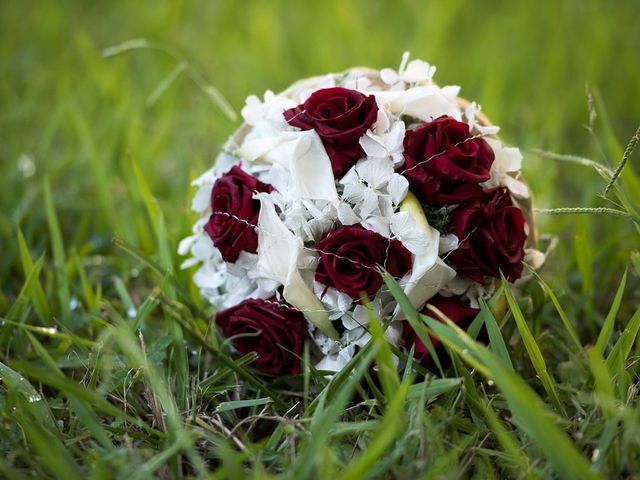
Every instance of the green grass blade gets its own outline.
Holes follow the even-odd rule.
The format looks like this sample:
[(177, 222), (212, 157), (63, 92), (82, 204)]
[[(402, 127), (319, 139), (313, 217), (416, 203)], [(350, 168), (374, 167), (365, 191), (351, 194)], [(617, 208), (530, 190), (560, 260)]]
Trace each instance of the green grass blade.
[(177, 79), (188, 67), (188, 62), (182, 61), (177, 64), (174, 68), (157, 86), (148, 96), (145, 103), (148, 108), (153, 106), (169, 88)]
[(600, 351), (596, 348), (589, 348), (588, 353), (589, 361), (594, 379), (595, 387), (595, 392), (597, 396), (599, 404), (605, 418), (610, 420), (616, 416), (616, 403), (613, 385), (613, 380)]
[(62, 392), (68, 396), (73, 396), (91, 405), (100, 411), (108, 415), (125, 420), (146, 430), (154, 435), (159, 433), (149, 427), (139, 419), (131, 416), (125, 413), (119, 408), (104, 399), (97, 391), (88, 389), (65, 376), (53, 374), (50, 369), (45, 369), (26, 362), (16, 362), (17, 367), (28, 376), (44, 384), (54, 388)]
[(590, 246), (587, 240), (588, 236), (587, 225), (584, 218), (580, 218), (576, 223), (576, 233), (574, 237), (574, 252), (578, 271), (580, 276), (583, 294), (586, 299), (585, 307), (585, 311), (589, 325), (593, 325), (593, 281), (592, 264), (594, 256)]
[(30, 444), (41, 459), (44, 465), (54, 477), (62, 480), (77, 479), (83, 478), (82, 473), (69, 451), (57, 436), (49, 430), (40, 425), (37, 420), (32, 418), (19, 409), (16, 412), (16, 419), (23, 430)]
[(612, 349), (606, 361), (607, 368), (611, 371), (621, 371), (630, 354), (637, 337), (640, 330), (640, 309), (638, 309), (629, 321), (618, 340)]
[(419, 383), (410, 386), (407, 396), (407, 400), (419, 398), (423, 397), (426, 402), (427, 402), (433, 399), (437, 396), (460, 388), (462, 384), (462, 378), (437, 378), (435, 379), (429, 379)]
[(602, 356), (606, 347), (611, 337), (616, 318), (621, 304), (626, 284), (628, 270), (627, 272), (626, 268), (608, 313), (599, 334), (595, 347)]
[(481, 316), (487, 329), (491, 347), (498, 357), (501, 358), (507, 368), (512, 371), (514, 370), (513, 365), (500, 329), (494, 316), (487, 304), (482, 300), (480, 306), (481, 310), (479, 316)]
[(508, 304), (515, 320), (519, 332), (530, 359), (547, 393), (558, 412), (566, 415), (565, 410), (558, 396), (555, 384), (549, 372), (543, 355), (529, 328), (522, 312), (519, 307), (515, 298), (506, 280), (503, 276), (502, 279)]
[(485, 402), (479, 402), (478, 406), (483, 411), (486, 421), (493, 432), (496, 438), (508, 456), (507, 464), (511, 472), (514, 477), (525, 476), (528, 478), (536, 478), (531, 473), (531, 466), (529, 460), (523, 452), (522, 446), (518, 440), (505, 426), (499, 418), (489, 403)]
[[(168, 243), (164, 215), (150, 189), (144, 175), (136, 162), (132, 159), (132, 168), (148, 213), (150, 221), (157, 239), (160, 264), (165, 272), (173, 272), (172, 250)], [(173, 292), (170, 288), (167, 293), (169, 297), (173, 299)]]
[[(82, 401), (72, 395), (68, 395), (71, 410), (75, 412), (78, 418), (87, 428), (93, 436), (103, 447), (109, 451), (114, 451), (113, 445), (109, 439), (97, 416), (88, 403)], [(38, 355), (55, 375), (63, 376), (63, 373), (45, 348), (37, 339), (37, 338), (27, 331), (26, 334)]]
[(180, 435), (170, 444), (166, 447), (158, 454), (141, 466), (132, 474), (131, 478), (136, 480), (152, 478), (153, 473), (167, 463), (181, 452), (187, 449), (193, 444), (194, 440), (193, 436), (185, 432)]
[(397, 391), (400, 386), (400, 380), (396, 366), (393, 361), (393, 357), (389, 342), (384, 335), (384, 331), (381, 324), (368, 303), (365, 303), (369, 320), (369, 329), (374, 341), (379, 346), (376, 350), (376, 357), (377, 375), (382, 385), (385, 399), (390, 399)]
[(117, 45), (111, 46), (104, 49), (101, 54), (102, 58), (106, 59), (127, 53), (133, 50), (145, 48), (150, 48), (149, 42), (145, 39), (132, 39), (123, 42)]
[(546, 293), (551, 300), (570, 338), (575, 346), (578, 352), (584, 350), (578, 336), (565, 311), (555, 294), (548, 284), (543, 281), (539, 276), (538, 280)]
[(93, 290), (88, 279), (85, 268), (82, 262), (82, 259), (78, 253), (74, 253), (72, 258), (80, 280), (80, 285), (86, 307), (90, 311), (95, 311), (99, 308), (98, 295)]
[(393, 276), (384, 270), (381, 274), (386, 285), (397, 302), (413, 329), (427, 349), (430, 355), (443, 377), (444, 372), (438, 356), (432, 343), (429, 335), (426, 331), (418, 313), (413, 307), (409, 299), (404, 292)]
[(405, 401), (411, 381), (411, 379), (399, 385), (396, 391), (390, 398), (386, 412), (374, 431), (372, 439), (367, 446), (363, 454), (351, 462), (341, 474), (343, 480), (358, 480), (369, 475), (371, 470), (379, 459), (405, 428), (406, 421), (405, 406)]
[(69, 325), (71, 316), (70, 307), (70, 290), (68, 273), (66, 267), (66, 262), (62, 235), (55, 208), (50, 185), (48, 178), (44, 182), (44, 195), (46, 214), (49, 227), (50, 238), (53, 255), (56, 277), (57, 294), (60, 305), (61, 319), (65, 325)]
[(614, 172), (610, 180), (605, 189), (604, 194), (606, 196), (615, 183), (620, 176), (629, 159), (633, 153), (637, 144), (640, 139), (640, 124), (635, 133), (630, 140), (626, 147), (621, 160)]
[[(36, 312), (44, 325), (50, 325), (53, 323), (49, 306), (43, 287), (37, 278), (36, 278), (28, 293)], [(25, 277), (28, 277), (33, 268), (33, 264), (26, 241), (20, 228), (18, 228), (18, 243), (22, 266)]]
[(115, 449), (107, 434), (105, 429), (102, 426), (98, 417), (88, 404), (73, 396), (69, 396), (69, 404), (72, 411), (76, 414), (79, 421), (85, 426), (92, 436), (102, 447), (111, 452), (115, 451)]
[(376, 353), (377, 344), (370, 343), (371, 347), (367, 349), (366, 355), (358, 357), (359, 362), (355, 369), (351, 371), (347, 381), (342, 384), (325, 408), (325, 401), (330, 389), (331, 382), (319, 395), (318, 405), (312, 417), (307, 437), (308, 442), (298, 455), (290, 470), (294, 478), (299, 479), (314, 478), (314, 469), (323, 467), (319, 464), (321, 451), (326, 447), (332, 426), (336, 424), (358, 384), (368, 369)]
[(253, 399), (221, 402), (216, 409), (217, 413), (232, 411), (237, 409), (258, 406), (266, 405), (272, 402), (272, 399), (268, 397)]
[(428, 317), (423, 317), (426, 323), (441, 340), (460, 355), (463, 360), (467, 362), (488, 378), (493, 380), (503, 393), (515, 418), (517, 425), (533, 440), (561, 478), (581, 480), (598, 478), (590, 469), (589, 464), (579, 452), (565, 433), (552, 421), (553, 415), (531, 388), (521, 377), (507, 369), (499, 358), (485, 347), (472, 339), (461, 329), (447, 319), (445, 324)]
[(53, 417), (46, 402), (41, 395), (21, 373), (19, 373), (0, 362), (0, 377), (5, 385), (11, 390), (19, 394), (30, 412), (47, 428), (53, 430), (57, 428)]

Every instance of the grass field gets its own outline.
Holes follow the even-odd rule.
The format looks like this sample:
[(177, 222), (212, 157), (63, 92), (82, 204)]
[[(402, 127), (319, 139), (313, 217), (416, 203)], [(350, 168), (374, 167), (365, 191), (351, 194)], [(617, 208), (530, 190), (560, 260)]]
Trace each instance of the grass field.
[[(0, 7), (0, 457), (0, 478), (271, 478), (640, 478), (640, 345), (640, 215), (639, 151), (622, 157), (640, 122), (640, 5), (637, 1), (437, 2), (340, 1), (308, 2), (261, 1), (73, 2), (1, 2)], [(175, 251), (192, 224), (190, 180), (212, 164), (223, 141), (239, 125), (215, 98), (220, 91), (238, 113), (248, 94), (282, 89), (298, 78), (359, 65), (396, 67), (404, 50), (438, 66), (437, 82), (462, 85), (463, 96), (480, 102), (507, 142), (523, 148), (525, 173), (541, 209), (583, 207), (581, 213), (537, 216), (539, 230), (553, 238), (549, 260), (523, 301), (511, 301), (508, 315), (493, 329), (489, 346), (483, 347), (449, 327), (434, 325), (454, 359), (446, 377), (396, 376), (382, 341), (376, 340), (356, 357), (351, 372), (327, 382), (307, 371), (298, 382), (273, 381), (256, 375), (244, 359), (236, 361), (210, 328), (211, 310), (203, 303)], [(147, 46), (103, 59), (103, 50), (131, 39), (146, 39)], [(370, 365), (380, 366), (382, 389), (370, 384)], [(620, 175), (605, 196), (605, 187)]]

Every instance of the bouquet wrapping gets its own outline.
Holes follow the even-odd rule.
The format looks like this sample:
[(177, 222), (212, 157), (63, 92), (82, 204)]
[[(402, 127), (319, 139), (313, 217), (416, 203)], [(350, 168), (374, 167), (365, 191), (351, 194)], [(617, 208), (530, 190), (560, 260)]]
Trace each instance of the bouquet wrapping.
[(198, 189), (191, 206), (199, 216), (191, 235), (180, 242), (179, 253), (190, 256), (182, 267), (198, 266), (193, 277), (203, 296), (217, 308), (216, 322), (239, 353), (257, 352), (254, 368), (271, 375), (295, 375), (301, 372), (301, 356), (307, 342), (317, 369), (338, 372), (370, 338), (368, 325), (371, 320), (390, 322), (384, 334), (389, 342), (407, 352), (413, 347), (416, 359), (429, 366), (430, 353), (409, 325), (382, 279), (382, 270), (395, 277), (414, 308), (427, 314), (426, 305), (431, 304), (464, 329), (478, 313), (480, 302), (494, 293), (502, 275), (516, 287), (526, 279), (525, 262), (537, 269), (545, 259), (537, 249), (529, 188), (520, 176), (522, 156), (517, 148), (507, 147), (498, 138), (499, 127), (490, 124), (476, 104), (459, 98), (459, 86), (439, 86), (433, 82), (435, 67), (404, 55), (399, 70), (355, 68), (342, 73), (301, 80), (279, 95), (267, 90), (262, 99), (250, 95), (242, 112), (244, 123), (225, 145), (213, 167), (193, 182)]

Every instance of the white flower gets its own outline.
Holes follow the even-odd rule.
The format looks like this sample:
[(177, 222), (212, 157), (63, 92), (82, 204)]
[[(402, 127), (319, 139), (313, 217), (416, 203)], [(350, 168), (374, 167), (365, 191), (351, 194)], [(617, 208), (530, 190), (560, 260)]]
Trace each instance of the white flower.
[(337, 205), (338, 198), (330, 160), (319, 136), (313, 129), (308, 131), (282, 132), (274, 137), (254, 139), (247, 139), (239, 150), (242, 157), (250, 162), (261, 163), (270, 170), (275, 165), (279, 166), (281, 175), (274, 180), (281, 180), (282, 184), (271, 183), (282, 195), (286, 195), (290, 199), (297, 199), (301, 198), (326, 200)]
[(383, 108), (379, 108), (376, 122), (373, 129), (368, 129), (366, 133), (360, 138), (359, 143), (368, 157), (391, 157), (394, 167), (401, 166), (404, 161), (403, 154), (403, 142), (406, 128), (405, 123), (401, 121)]
[(469, 125), (470, 131), (474, 130), (483, 135), (495, 135), (500, 131), (500, 127), (492, 125), (484, 125), (476, 121), (476, 113), (480, 111), (480, 106), (475, 103), (477, 102), (471, 102), (465, 109), (465, 116)]
[[(317, 370), (323, 371), (338, 372), (342, 370), (353, 357), (356, 352), (356, 347), (364, 347), (372, 338), (365, 328), (360, 327), (349, 330), (347, 330), (340, 341), (333, 344), (331, 349), (322, 349), (325, 356), (315, 366)], [(402, 329), (401, 322), (392, 322), (385, 332), (386, 339), (393, 345), (398, 346), (402, 338)], [(399, 363), (399, 359), (393, 354), (392, 359), (396, 367)], [(321, 339), (314, 338), (317, 344)]]
[[(414, 308), (419, 308), (455, 276), (455, 271), (446, 265), (438, 256), (440, 235), (438, 231), (430, 226), (419, 202), (413, 194), (409, 194), (400, 206), (401, 211), (393, 215), (391, 221), (391, 227), (394, 234), (413, 255), (413, 263), (411, 272), (399, 281)], [(404, 318), (398, 307), (393, 317), (397, 320)]]
[(439, 246), (438, 253), (442, 256), (458, 248), (459, 243), (459, 239), (456, 235), (449, 233), (451, 234), (441, 235), (439, 241)]
[(199, 213), (205, 212), (210, 208), (211, 192), (214, 184), (217, 178), (213, 168), (207, 171), (192, 182), (192, 185), (199, 187), (192, 200), (192, 210)]
[(441, 88), (435, 85), (413, 87), (406, 90), (392, 90), (371, 92), (375, 95), (378, 104), (382, 106), (397, 116), (409, 116), (427, 122), (443, 115), (451, 116), (457, 120), (461, 120), (461, 111), (457, 101), (457, 96), (461, 87), (455, 86), (446, 86)]
[(494, 152), (495, 157), (490, 170), (491, 178), (480, 185), (487, 189), (503, 186), (507, 188), (515, 198), (521, 199), (525, 199), (529, 198), (529, 191), (526, 185), (518, 179), (522, 161), (522, 156), (518, 148), (505, 148), (500, 141), (492, 138), (486, 138), (486, 140)]
[(316, 200), (298, 199), (287, 201), (286, 196), (279, 195), (279, 192), (274, 192), (272, 196), (275, 202), (283, 213), (283, 220), (286, 226), (297, 236), (301, 238), (303, 242), (317, 241), (326, 233), (336, 226), (338, 215), (338, 210), (334, 204), (321, 200)]
[(298, 102), (296, 105), (304, 102), (316, 91), (322, 89), (336, 87), (336, 80), (334, 74), (328, 74), (318, 79), (314, 78), (310, 79), (307, 81), (298, 82), (296, 85), (296, 90), (292, 97)]
[(284, 111), (288, 109), (293, 108), (297, 105), (293, 100), (282, 96), (276, 95), (271, 91), (267, 91), (264, 95), (264, 100), (262, 103), (256, 95), (247, 96), (246, 103), (241, 112), (245, 122), (253, 127), (251, 134), (254, 137), (266, 137), (276, 135), (282, 131), (288, 130), (291, 128), (284, 117)]
[(365, 76), (364, 76), (362, 72), (357, 70), (353, 71), (350, 71), (347, 75), (342, 82), (342, 86), (345, 88), (365, 92), (371, 87), (371, 80)]
[(300, 273), (298, 266), (299, 259), (303, 252), (303, 247), (301, 239), (293, 234), (285, 225), (276, 213), (273, 201), (267, 193), (260, 193), (256, 195), (261, 204), (258, 222), (258, 266), (274, 280), (284, 286), (283, 296), (286, 301), (301, 311), (307, 319), (329, 336), (337, 335), (322, 304), (315, 295), (310, 287)]
[(525, 255), (524, 262), (529, 265), (535, 270), (540, 269), (543, 265), (546, 259), (545, 253), (535, 249), (529, 248), (525, 250)]
[(330, 320), (335, 320), (340, 318), (347, 313), (354, 303), (350, 296), (331, 287), (326, 286), (314, 280), (314, 291), (316, 295), (320, 300), (328, 312)]
[[(350, 169), (340, 181), (343, 186), (342, 198), (352, 205), (354, 214), (360, 218), (362, 224), (388, 237), (388, 231), (389, 219), (394, 209), (404, 198), (408, 191), (408, 181), (402, 176), (394, 172), (393, 164), (390, 157), (371, 157), (359, 161), (355, 166)], [(351, 213), (347, 211), (342, 215)]]
[(323, 371), (338, 372), (342, 370), (354, 356), (355, 352), (355, 345), (349, 345), (349, 346), (334, 353), (327, 355), (320, 360), (315, 366), (316, 370)]
[(475, 282), (465, 277), (456, 276), (443, 285), (439, 293), (444, 296), (459, 296), (463, 301), (466, 300), (472, 308), (480, 308), (480, 300), (487, 300), (492, 296), (496, 289), (496, 282), (492, 281), (488, 282), (484, 285)]
[(405, 52), (402, 57), (401, 63), (397, 72), (389, 68), (381, 69), (380, 76), (383, 82), (391, 86), (391, 89), (404, 89), (407, 83), (410, 85), (420, 83), (432, 83), (432, 78), (436, 71), (436, 67), (429, 64), (421, 60), (414, 60), (409, 63), (409, 52)]
[(413, 214), (409, 211), (401, 211), (394, 213), (391, 217), (391, 230), (395, 237), (402, 242), (405, 247), (412, 253), (416, 255), (428, 256), (433, 262), (438, 254), (439, 241), (439, 232), (431, 227), (419, 227)]
[(338, 218), (341, 223), (346, 226), (356, 224), (360, 222), (361, 218), (356, 214), (351, 206), (347, 202), (341, 201), (338, 206)]

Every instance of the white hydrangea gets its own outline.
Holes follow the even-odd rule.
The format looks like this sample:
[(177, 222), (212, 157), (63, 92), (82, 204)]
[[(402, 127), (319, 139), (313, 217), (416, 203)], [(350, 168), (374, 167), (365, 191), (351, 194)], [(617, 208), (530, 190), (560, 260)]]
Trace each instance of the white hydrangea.
[(398, 71), (389, 68), (385, 68), (380, 71), (380, 77), (385, 84), (389, 85), (389, 89), (394, 90), (405, 90), (409, 87), (418, 84), (432, 84), (432, 79), (436, 71), (436, 67), (429, 64), (421, 60), (414, 60), (409, 62), (410, 55), (409, 52), (404, 52)]
[(359, 162), (346, 173), (339, 183), (343, 186), (342, 199), (349, 203), (355, 216), (360, 219), (362, 225), (389, 238), (389, 221), (394, 210), (404, 199), (408, 191), (408, 181), (402, 175), (395, 173), (393, 162), (390, 157), (367, 157)]
[(529, 191), (527, 186), (519, 179), (522, 161), (522, 155), (518, 148), (504, 147), (500, 141), (496, 139), (488, 137), (486, 140), (494, 152), (495, 157), (490, 170), (491, 178), (485, 182), (481, 184), (485, 189), (493, 188), (501, 186), (506, 187), (515, 198), (520, 199), (525, 199), (529, 198)]
[(403, 141), (406, 129), (406, 125), (395, 116), (383, 108), (379, 108), (377, 116), (377, 120), (372, 129), (368, 129), (364, 136), (360, 137), (360, 144), (365, 153), (368, 157), (383, 158), (390, 157), (395, 168), (399, 167), (404, 163), (403, 152)]

